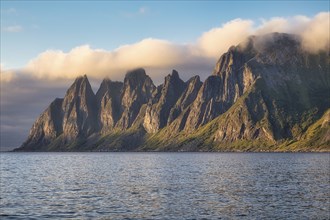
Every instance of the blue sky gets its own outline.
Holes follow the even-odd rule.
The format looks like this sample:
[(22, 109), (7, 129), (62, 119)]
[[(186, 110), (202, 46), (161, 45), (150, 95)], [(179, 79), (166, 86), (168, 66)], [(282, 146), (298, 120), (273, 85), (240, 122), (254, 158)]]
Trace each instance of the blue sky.
[[(93, 48), (102, 48), (110, 51), (121, 45), (130, 44), (148, 38), (164, 39), (176, 43), (189, 43), (195, 41), (203, 32), (236, 18), (251, 19), (257, 22), (262, 18), (267, 19), (273, 17), (286, 17), (296, 15), (312, 16), (321, 11), (329, 11), (329, 1), (190, 1), (183, 1), (177, 2), (167, 1), (71, 1), (1, 1), (1, 62), (7, 68), (16, 68), (24, 66), (29, 60), (48, 49), (56, 49), (66, 51), (80, 45), (88, 44)], [(12, 32), (8, 31), (8, 27), (17, 27)]]

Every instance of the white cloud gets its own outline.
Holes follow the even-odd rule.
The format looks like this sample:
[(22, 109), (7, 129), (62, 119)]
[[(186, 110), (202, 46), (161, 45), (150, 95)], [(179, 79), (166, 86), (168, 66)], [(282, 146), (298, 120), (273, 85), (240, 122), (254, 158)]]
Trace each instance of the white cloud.
[(301, 33), (303, 41), (303, 44), (306, 49), (311, 51), (313, 52), (317, 52), (318, 50), (325, 49), (325, 47), (328, 52), (330, 48), (329, 46), (330, 42), (330, 14), (329, 12), (327, 13), (320, 13), (311, 20), (309, 21), (307, 26), (306, 27)]
[(311, 18), (304, 16), (297, 16), (286, 18), (273, 18), (269, 20), (263, 20), (262, 25), (256, 28), (255, 34), (259, 35), (274, 32), (281, 32), (295, 34), (299, 35), (302, 39), (302, 44), (305, 49), (311, 52), (316, 52), (320, 50), (329, 50), (330, 36), (329, 30), (330, 24), (330, 12), (322, 12)]
[[(150, 38), (142, 40), (137, 43), (121, 46), (112, 51), (108, 51), (100, 49), (94, 49), (87, 45), (78, 46), (67, 52), (56, 50), (49, 50), (42, 53), (27, 64), (24, 71), (33, 76), (42, 79), (52, 79), (67, 78), (72, 79), (80, 75), (85, 74), (91, 77), (98, 79), (108, 76), (112, 79), (121, 81), (126, 71), (134, 68), (141, 67), (146, 68), (149, 75), (156, 81), (161, 82), (163, 77), (173, 68), (177, 69), (186, 76), (185, 79), (194, 74), (208, 75), (215, 62), (230, 46), (239, 44), (251, 34), (258, 35), (266, 34), (272, 32), (284, 32), (297, 34), (301, 36), (304, 48), (313, 52), (323, 49), (329, 48), (329, 12), (320, 13), (313, 17), (299, 16), (285, 18), (277, 17), (262, 21), (261, 25), (256, 25), (253, 21), (249, 20), (237, 19), (230, 21), (217, 28), (214, 28), (204, 33), (198, 38), (194, 44), (177, 44), (164, 40)], [(5, 77), (13, 80), (12, 73)]]
[(252, 30), (253, 22), (250, 20), (235, 19), (222, 25), (222, 27), (214, 28), (209, 31), (204, 33), (198, 40), (197, 47), (200, 48), (203, 55), (211, 57), (220, 57), (221, 54), (228, 50), (230, 46), (239, 44), (241, 42), (247, 37), (252, 34)]
[(113, 51), (107, 51), (99, 49), (93, 49), (88, 45), (84, 45), (74, 48), (68, 52), (50, 50), (42, 53), (36, 58), (30, 61), (25, 68), (26, 71), (32, 73), (39, 78), (47, 78), (51, 79), (60, 78), (74, 78), (80, 75), (85, 74), (97, 78), (101, 78), (108, 76), (113, 79), (121, 79), (127, 70), (141, 67), (148, 68), (153, 71), (148, 74), (158, 77), (157, 69), (185, 65), (193, 60), (199, 62), (196, 57), (194, 58), (188, 47), (173, 44), (167, 41), (154, 39), (146, 39), (134, 44), (122, 46)]
[(4, 33), (5, 32), (8, 32), (15, 33), (23, 31), (23, 27), (19, 25), (16, 25), (12, 26), (8, 26), (3, 28)]
[(262, 23), (257, 29), (255, 32), (255, 34), (260, 35), (275, 32), (287, 32), (288, 27), (287, 27), (289, 23), (287, 19), (279, 17), (276, 17), (269, 20), (261, 19)]

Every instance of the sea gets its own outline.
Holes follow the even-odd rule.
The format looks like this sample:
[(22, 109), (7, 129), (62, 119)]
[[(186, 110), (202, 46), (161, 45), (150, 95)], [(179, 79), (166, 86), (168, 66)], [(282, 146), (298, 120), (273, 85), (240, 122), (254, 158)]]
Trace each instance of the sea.
[(163, 219), (330, 219), (330, 153), (189, 153), (185, 152), (171, 153), (161, 153), (155, 152), (143, 153), (32, 153), (1, 153), (0, 154), (0, 219)]

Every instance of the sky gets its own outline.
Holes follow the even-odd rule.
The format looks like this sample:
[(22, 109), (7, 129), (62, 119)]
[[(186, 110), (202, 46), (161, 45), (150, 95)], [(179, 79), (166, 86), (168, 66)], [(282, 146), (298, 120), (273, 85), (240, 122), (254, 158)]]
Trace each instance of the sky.
[(114, 80), (123, 80), (127, 70), (139, 67), (144, 67), (155, 83), (160, 84), (165, 76), (176, 68), (184, 81), (197, 74), (203, 79), (210, 75), (217, 59), (232, 45), (238, 44), (251, 34), (260, 35), (276, 31), (298, 34), (302, 36), (306, 50), (315, 51), (329, 46), (329, 1), (180, 1), (18, 1), (1, 1), (1, 36), (0, 41), (1, 57), (1, 124), (0, 137), (2, 150), (11, 149), (18, 146), (25, 140), (34, 121), (53, 99), (64, 96), (66, 90), (77, 76), (87, 73), (95, 93), (102, 78), (109, 77)]

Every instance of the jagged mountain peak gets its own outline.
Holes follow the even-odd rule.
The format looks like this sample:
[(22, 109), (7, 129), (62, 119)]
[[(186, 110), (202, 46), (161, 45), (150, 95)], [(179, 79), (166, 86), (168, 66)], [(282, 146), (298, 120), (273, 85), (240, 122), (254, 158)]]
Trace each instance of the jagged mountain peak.
[(90, 96), (94, 96), (94, 93), (91, 86), (89, 81), (86, 75), (82, 76), (80, 76), (76, 78), (74, 82), (67, 91), (66, 96), (86, 96), (84, 95)]
[(179, 75), (178, 71), (177, 71), (173, 69), (171, 75), (173, 78), (180, 78)]
[(88, 78), (86, 74), (79, 76), (75, 79), (75, 80), (73, 84), (74, 85), (90, 84), (89, 83), (89, 82)]
[(112, 130), (119, 119), (120, 115), (121, 101), (121, 91), (123, 87), (123, 83), (122, 82), (112, 81), (108, 78), (105, 78), (102, 82), (99, 89), (96, 94), (97, 103), (98, 109), (98, 117), (101, 133), (107, 133)]
[[(142, 90), (142, 92), (147, 94), (148, 98), (155, 88), (155, 87), (150, 77), (148, 76), (143, 68), (138, 68), (127, 72), (124, 80), (123, 95), (124, 97), (125, 95), (125, 90), (126, 92), (130, 91), (129, 93), (135, 90), (140, 91)], [(150, 88), (152, 92), (150, 93), (149, 89), (147, 92), (146, 88)]]
[[(142, 68), (128, 71), (123, 82), (115, 82), (105, 77), (95, 97), (86, 75), (77, 78), (63, 99), (56, 100), (38, 119), (31, 130), (31, 135), (22, 146), (22, 150), (134, 150), (220, 150), (251, 149), (262, 150), (266, 147), (285, 150), (285, 146), (298, 146), (300, 137), (306, 137), (307, 143), (316, 143), (322, 147), (329, 145), (329, 120), (317, 121), (329, 107), (330, 100), (329, 54), (324, 52), (316, 54), (309, 53), (302, 48), (300, 39), (294, 35), (275, 33), (263, 36), (252, 36), (239, 45), (230, 47), (228, 51), (221, 56), (215, 67), (212, 75), (202, 83), (199, 76), (194, 76), (184, 83), (175, 69), (166, 76), (163, 84), (156, 88), (151, 79)], [(285, 144), (294, 141), (297, 145)], [(314, 123), (313, 128), (309, 128)]]
[[(184, 85), (184, 81), (179, 77), (179, 73), (175, 70), (174, 71), (173, 69), (172, 74), (168, 74), (165, 78), (164, 87), (163, 85), (163, 90), (168, 90), (170, 85), (174, 86), (175, 87), (183, 87)], [(173, 89), (177, 89), (175, 88), (170, 88)]]
[[(154, 97), (153, 102), (148, 105), (146, 109), (145, 119), (144, 120), (143, 125), (147, 132), (154, 133), (168, 124), (168, 120), (170, 112), (173, 107), (182, 94), (186, 87), (185, 82), (181, 80), (177, 71), (173, 69), (172, 74), (170, 74), (165, 77), (165, 81), (161, 88), (161, 90), (157, 90), (158, 95), (157, 93)], [(169, 123), (172, 121), (171, 119)]]
[(137, 117), (139, 113), (142, 106), (150, 101), (153, 93), (156, 89), (156, 88), (151, 79), (147, 74), (146, 76), (145, 70), (141, 68), (127, 72), (125, 78), (123, 87), (121, 91), (121, 109), (122, 113), (121, 117), (116, 126), (121, 129), (125, 129), (129, 128)]
[(63, 118), (62, 126), (63, 128), (63, 140), (67, 141), (76, 139), (78, 137), (88, 136), (94, 132), (98, 130), (96, 118), (97, 109), (96, 102), (96, 97), (92, 89), (89, 81), (86, 75), (77, 78), (68, 90), (65, 96), (62, 104)]
[(147, 77), (148, 77), (144, 69), (142, 68), (139, 68), (131, 70), (126, 73), (124, 81), (138, 80), (145, 79)]
[(198, 81), (198, 82), (202, 81), (200, 80), (200, 76), (196, 75), (194, 76), (193, 76), (189, 79), (187, 80), (186, 84), (188, 84), (194, 81), (194, 82)]
[(116, 93), (118, 96), (120, 93), (121, 88), (122, 90), (123, 83), (121, 82), (116, 81), (112, 81), (111, 79), (107, 77), (108, 78), (103, 79), (98, 90), (96, 94), (97, 99), (99, 100), (107, 93), (111, 94)]
[[(155, 88), (155, 87), (151, 78), (148, 76), (143, 68), (139, 68), (127, 72), (124, 79), (123, 96), (125, 96), (125, 91), (142, 90), (144, 94), (145, 93), (148, 95), (146, 95), (149, 99), (150, 93), (151, 95)], [(151, 88), (151, 90), (150, 91), (145, 89), (147, 88)]]

